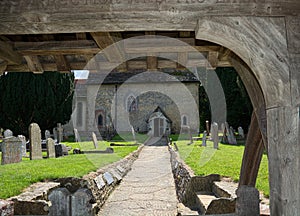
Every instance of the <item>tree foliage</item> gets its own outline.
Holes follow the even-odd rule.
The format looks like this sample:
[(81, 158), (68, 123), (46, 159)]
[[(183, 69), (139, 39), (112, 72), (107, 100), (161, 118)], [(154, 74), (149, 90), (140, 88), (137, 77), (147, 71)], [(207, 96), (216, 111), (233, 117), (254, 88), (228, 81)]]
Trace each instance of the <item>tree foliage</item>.
[[(252, 111), (253, 110), (252, 105), (246, 90), (240, 78), (234, 68), (217, 68), (216, 71), (218, 77), (221, 83), (225, 96), (226, 100), (227, 112), (227, 121), (229, 125), (236, 129), (241, 125), (246, 132), (250, 123)], [(199, 92), (200, 122), (200, 131), (205, 130), (205, 121), (207, 120), (211, 121), (211, 114), (210, 109), (209, 100), (205, 92), (204, 87), (200, 86)]]
[(0, 76), (0, 127), (6, 129), (10, 129), (16, 134), (21, 134), (28, 135), (28, 128), (31, 122), (38, 123), (42, 131), (54, 128), (58, 122), (64, 124), (69, 121), (72, 113), (72, 104), (74, 89), (74, 74), (63, 74), (56, 72), (44, 72), (42, 75), (30, 73), (16, 73), (10, 72)]

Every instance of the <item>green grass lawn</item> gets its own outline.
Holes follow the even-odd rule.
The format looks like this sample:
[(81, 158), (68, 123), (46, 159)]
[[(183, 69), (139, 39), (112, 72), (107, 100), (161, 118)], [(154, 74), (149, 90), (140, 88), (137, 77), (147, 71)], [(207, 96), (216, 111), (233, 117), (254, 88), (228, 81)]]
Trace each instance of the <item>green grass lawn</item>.
[[(81, 177), (90, 172), (95, 171), (99, 168), (119, 160), (138, 148), (137, 146), (114, 146), (114, 154), (87, 154), (73, 155), (71, 150), (69, 156), (62, 157), (58, 158), (37, 160), (31, 161), (27, 158), (23, 158), (22, 163), (3, 165), (5, 166), (0, 166), (0, 198), (5, 199), (20, 194), (24, 188), (28, 187), (30, 184), (41, 181), (50, 180), (63, 177)], [(80, 143), (64, 143), (73, 148), (79, 148), (82, 150), (94, 150), (93, 142), (84, 142)], [(109, 142), (99, 142), (99, 146), (97, 150), (105, 150), (109, 146)], [(130, 144), (131, 142), (121, 142)]]
[[(238, 181), (239, 177), (242, 160), (244, 149), (244, 145), (233, 145), (219, 144), (219, 150), (213, 149), (213, 144), (211, 141), (207, 141), (207, 147), (201, 147), (202, 141), (197, 141), (190, 145), (186, 144), (190, 142), (187, 140), (183, 140), (179, 141), (175, 141), (179, 149), (180, 156), (191, 168), (195, 173), (195, 175), (200, 175), (219, 174), (226, 177), (229, 177), (235, 181)], [(265, 196), (269, 196), (268, 166), (267, 155), (263, 155), (263, 156), (258, 175), (256, 187), (263, 192)], [(177, 139), (175, 136), (173, 140)]]

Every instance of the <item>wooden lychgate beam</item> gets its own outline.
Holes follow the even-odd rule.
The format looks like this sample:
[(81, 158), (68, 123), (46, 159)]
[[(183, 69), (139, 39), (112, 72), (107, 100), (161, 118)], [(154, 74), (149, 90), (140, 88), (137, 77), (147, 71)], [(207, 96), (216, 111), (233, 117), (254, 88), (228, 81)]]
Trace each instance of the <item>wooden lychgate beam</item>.
[(22, 56), (15, 51), (13, 50), (12, 46), (5, 42), (1, 41), (0, 42), (0, 59), (6, 60), (8, 64), (11, 64), (16, 65), (21, 64), (22, 60)]

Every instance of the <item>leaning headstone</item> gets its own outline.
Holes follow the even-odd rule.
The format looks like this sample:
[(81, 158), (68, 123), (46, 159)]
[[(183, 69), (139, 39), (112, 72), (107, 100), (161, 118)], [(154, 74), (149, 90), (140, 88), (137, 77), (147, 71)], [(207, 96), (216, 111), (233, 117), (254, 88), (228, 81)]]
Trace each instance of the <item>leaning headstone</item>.
[(49, 130), (46, 130), (45, 133), (45, 140), (48, 140), (46, 139), (51, 138), (51, 135)]
[(92, 135), (93, 143), (96, 150), (98, 147), (98, 141), (95, 133), (93, 132), (92, 131)]
[(236, 139), (234, 135), (234, 131), (232, 127), (230, 127), (229, 132), (228, 141), (229, 139), (229, 144), (231, 144), (236, 145), (237, 143)]
[(93, 214), (93, 210), (92, 205), (93, 197), (89, 189), (85, 188), (79, 188), (71, 197), (71, 214), (69, 215), (76, 216), (92, 216)]
[(10, 130), (8, 129), (4, 131), (4, 138), (12, 137), (13, 136), (13, 132)]
[(26, 137), (22, 135), (18, 135), (18, 138), (21, 140), (22, 144), (22, 156), (25, 157), (27, 156), (26, 151)]
[(5, 138), (3, 143), (2, 144), (2, 159), (1, 164), (3, 165), (13, 163), (18, 163), (22, 161), (22, 142), (19, 138), (11, 136), (12, 137)]
[(207, 146), (206, 141), (207, 133), (205, 130), (203, 133), (202, 142), (202, 146), (206, 147)]
[(81, 140), (78, 130), (75, 128), (74, 128), (75, 142), (81, 142)]
[(54, 190), (53, 190), (48, 197), (49, 201), (51, 201), (51, 205), (49, 209), (49, 216), (70, 215), (70, 192), (65, 188), (58, 188)]
[(240, 127), (242, 126), (238, 127), (238, 131), (239, 135), (241, 138), (245, 138), (244, 131), (242, 127)]
[(63, 129), (61, 123), (58, 123), (57, 126), (58, 141), (58, 143), (61, 143), (63, 139)]
[(53, 139), (52, 138), (48, 138), (46, 141), (47, 154), (47, 158), (55, 158), (55, 143)]
[(215, 121), (212, 125), (212, 129), (211, 134), (213, 138), (214, 149), (218, 149), (219, 145), (218, 129), (218, 125)]
[(41, 131), (39, 125), (35, 123), (31, 123), (33, 124), (30, 124), (29, 129), (30, 147), (30, 160), (42, 159), (42, 154), (41, 137)]

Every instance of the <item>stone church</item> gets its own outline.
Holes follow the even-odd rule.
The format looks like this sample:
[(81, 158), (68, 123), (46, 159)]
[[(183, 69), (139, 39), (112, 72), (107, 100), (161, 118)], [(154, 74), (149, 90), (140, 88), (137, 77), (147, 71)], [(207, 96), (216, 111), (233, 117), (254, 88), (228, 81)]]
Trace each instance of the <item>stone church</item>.
[(104, 138), (109, 134), (115, 132), (130, 132), (133, 128), (135, 132), (146, 133), (153, 136), (160, 136), (164, 134), (176, 133), (180, 133), (183, 128), (188, 128), (193, 132), (197, 133), (199, 126), (198, 112), (199, 98), (198, 90), (199, 88), (199, 82), (192, 72), (186, 70), (182, 71), (178, 70), (165, 70), (162, 72), (156, 71), (150, 72), (137, 71), (125, 73), (119, 72), (112, 72), (105, 76), (100, 73), (89, 73), (88, 79), (76, 81), (76, 107), (72, 116), (74, 128), (77, 128), (81, 135), (88, 137), (91, 132), (96, 132)]

